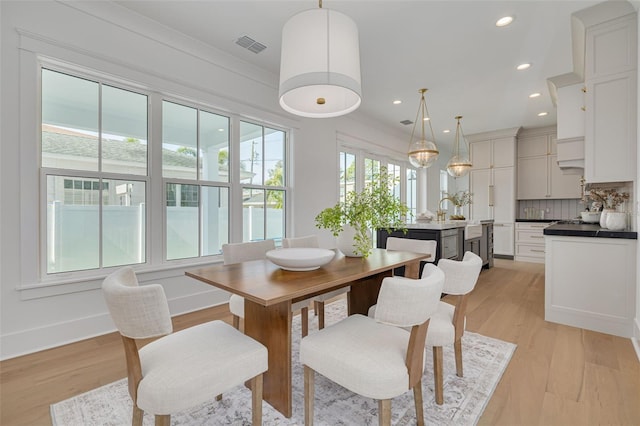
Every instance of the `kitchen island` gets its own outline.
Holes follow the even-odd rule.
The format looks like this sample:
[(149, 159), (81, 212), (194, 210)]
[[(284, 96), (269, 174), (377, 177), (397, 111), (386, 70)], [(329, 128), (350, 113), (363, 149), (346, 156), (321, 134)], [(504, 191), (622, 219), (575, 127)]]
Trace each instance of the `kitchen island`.
[(545, 249), (545, 320), (624, 337), (632, 337), (635, 314), (636, 286), (636, 266), (637, 232), (627, 230), (615, 231), (604, 229), (595, 224), (557, 223), (544, 229)]
[(475, 224), (465, 221), (449, 221), (413, 222), (407, 224), (407, 233), (396, 229), (390, 233), (385, 230), (377, 230), (376, 244), (377, 248), (386, 248), (386, 239), (390, 236), (404, 238), (408, 238), (437, 241), (436, 254), (433, 262), (437, 263), (439, 259), (444, 258), (461, 261), (465, 251), (472, 251), (482, 258), (484, 267), (489, 268), (493, 266), (493, 220), (485, 220)]

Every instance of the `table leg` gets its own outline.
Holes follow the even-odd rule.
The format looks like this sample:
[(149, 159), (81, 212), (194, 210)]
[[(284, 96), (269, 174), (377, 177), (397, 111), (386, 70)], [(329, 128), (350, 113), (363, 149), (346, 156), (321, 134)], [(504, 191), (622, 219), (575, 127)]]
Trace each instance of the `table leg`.
[(416, 262), (412, 262), (405, 265), (405, 274), (404, 276), (408, 278), (419, 279), (421, 262), (419, 261), (414, 261)]
[(374, 275), (351, 282), (350, 285), (351, 290), (348, 294), (348, 315), (358, 314), (368, 315), (368, 310), (372, 305), (376, 304), (381, 284), (384, 278), (392, 276), (392, 271), (388, 270)]
[(289, 419), (292, 415), (292, 363), (291, 354), (292, 346), (291, 327), (292, 323), (291, 302), (288, 301), (266, 307), (245, 299), (245, 334), (257, 340), (268, 348), (268, 371), (264, 372), (263, 393), (263, 399)]

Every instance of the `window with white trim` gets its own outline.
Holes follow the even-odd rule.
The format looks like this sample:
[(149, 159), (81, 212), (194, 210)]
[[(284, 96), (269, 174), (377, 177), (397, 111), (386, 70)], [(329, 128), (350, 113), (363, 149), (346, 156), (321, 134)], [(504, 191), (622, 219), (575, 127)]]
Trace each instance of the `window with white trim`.
[(344, 203), (347, 192), (355, 190), (356, 184), (356, 157), (354, 153), (341, 151), (339, 154), (339, 201)]
[(41, 84), (41, 174), (46, 190), (46, 229), (44, 236), (45, 273), (50, 274), (140, 263), (146, 262), (147, 153), (148, 95), (124, 88), (108, 85), (92, 79), (79, 77), (43, 68)]
[[(46, 62), (40, 66), (41, 127), (39, 151), (41, 188), (41, 260), (40, 281), (62, 282), (55, 274), (64, 273), (64, 281), (99, 274), (102, 269), (128, 265), (146, 265), (150, 267), (174, 264), (183, 265), (202, 263), (205, 258), (221, 254), (222, 243), (270, 238), (282, 239), (286, 232), (288, 131), (242, 119), (238, 114), (223, 114), (195, 100), (174, 99), (163, 95), (160, 88), (140, 89), (138, 85), (108, 78), (92, 71), (70, 70), (63, 66)], [(233, 218), (231, 211), (243, 212)], [(230, 131), (234, 126), (240, 130), (234, 134)]]
[(185, 259), (220, 254), (222, 245), (229, 242), (229, 142), (230, 118), (194, 106), (163, 100), (162, 105), (162, 174), (164, 179), (165, 197), (165, 232), (166, 260)]
[(240, 121), (240, 179), (242, 192), (243, 212), (243, 242), (270, 239), (274, 239), (279, 242), (285, 235), (286, 217), (285, 213), (286, 191), (286, 135), (284, 131), (267, 127), (244, 121)]

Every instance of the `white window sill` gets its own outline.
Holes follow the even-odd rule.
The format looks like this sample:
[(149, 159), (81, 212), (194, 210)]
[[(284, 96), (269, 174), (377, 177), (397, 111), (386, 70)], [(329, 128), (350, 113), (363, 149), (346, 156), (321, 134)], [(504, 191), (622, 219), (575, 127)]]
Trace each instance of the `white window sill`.
[[(47, 279), (35, 284), (19, 286), (15, 288), (20, 292), (21, 300), (28, 300), (55, 296), (86, 291), (92, 291), (100, 288), (104, 279), (109, 273), (104, 270), (95, 274), (80, 276), (71, 273), (65, 274), (56, 274), (55, 279)], [(215, 256), (203, 261), (174, 264), (166, 264), (159, 266), (140, 265), (139, 267), (133, 266), (140, 283), (152, 282), (169, 278), (184, 276), (185, 270), (223, 262), (221, 256)]]

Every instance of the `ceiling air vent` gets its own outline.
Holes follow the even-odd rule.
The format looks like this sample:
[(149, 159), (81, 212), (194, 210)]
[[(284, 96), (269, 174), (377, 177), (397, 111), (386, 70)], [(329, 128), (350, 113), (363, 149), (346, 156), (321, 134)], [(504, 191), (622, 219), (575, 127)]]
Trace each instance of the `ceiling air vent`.
[(413, 124), (413, 121), (406, 119), (399, 122), (404, 125), (408, 125)]
[(236, 44), (242, 47), (247, 49), (252, 52), (257, 54), (266, 49), (266, 46), (245, 35), (241, 37), (236, 40)]

